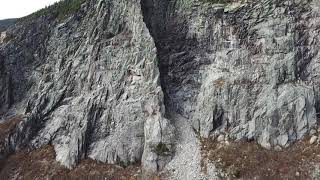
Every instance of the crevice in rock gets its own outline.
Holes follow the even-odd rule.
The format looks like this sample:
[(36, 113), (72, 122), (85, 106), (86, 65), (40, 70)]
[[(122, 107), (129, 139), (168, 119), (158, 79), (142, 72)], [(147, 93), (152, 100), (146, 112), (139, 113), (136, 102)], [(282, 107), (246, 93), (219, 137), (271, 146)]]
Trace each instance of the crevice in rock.
[[(164, 99), (164, 103), (166, 107), (166, 112), (167, 110), (167, 104), (168, 96), (166, 92), (167, 92), (167, 88), (165, 80), (165, 76), (167, 75), (167, 68), (161, 60), (163, 60), (163, 59), (159, 53), (161, 53), (161, 51), (160, 36), (165, 34), (164, 29), (165, 25), (164, 22), (166, 17), (165, 13), (168, 5), (168, 0), (165, 0), (161, 1), (163, 9), (158, 9), (156, 8), (161, 8), (156, 6), (159, 1), (147, 0), (141, 0), (141, 7), (143, 18), (144, 21), (154, 41), (157, 50), (158, 68), (159, 66), (160, 79), (161, 87), (164, 93), (165, 98)], [(158, 18), (162, 20), (157, 22), (159, 22), (160, 23), (155, 23)]]
[[(317, 121), (317, 125), (320, 126), (320, 95), (317, 93), (315, 93), (315, 104), (316, 115)], [(315, 90), (313, 91), (315, 92)]]
[(145, 22), (155, 43), (157, 50), (158, 64), (160, 73), (161, 85), (164, 95), (167, 117), (169, 112), (176, 112), (185, 116), (189, 117), (191, 109), (185, 108), (191, 105), (198, 92), (200, 85), (197, 81), (197, 76), (199, 67), (203, 62), (195, 61), (195, 51), (202, 51), (196, 38), (188, 37), (188, 22), (187, 17), (181, 16), (171, 11), (173, 2), (175, 1), (164, 0), (160, 1), (148, 0), (141, 0), (141, 7)]

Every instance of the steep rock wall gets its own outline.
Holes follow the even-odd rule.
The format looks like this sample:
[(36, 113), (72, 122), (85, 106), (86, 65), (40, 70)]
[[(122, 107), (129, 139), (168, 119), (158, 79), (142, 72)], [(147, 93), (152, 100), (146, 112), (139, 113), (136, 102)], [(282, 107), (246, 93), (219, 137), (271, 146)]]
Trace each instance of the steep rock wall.
[[(160, 85), (155, 46), (143, 19), (139, 0), (128, 1), (124, 0), (114, 1), (102, 0), (98, 1), (92, 0), (82, 5), (80, 11), (62, 22), (46, 15), (15, 26), (6, 32), (13, 38), (0, 45), (1, 63), (1, 81), (0, 86), (2, 102), (1, 107), (1, 112), (10, 111), (26, 114), (25, 119), (20, 124), (16, 132), (8, 137), (8, 146), (14, 150), (27, 146), (38, 147), (49, 144), (54, 145), (57, 160), (67, 167), (73, 167), (80, 159), (89, 158), (108, 163), (126, 165), (142, 161), (146, 170), (155, 171), (162, 167), (170, 158), (172, 129), (170, 123), (164, 116), (163, 94)], [(159, 146), (164, 147), (166, 152), (158, 152)]]
[[(319, 89), (318, 65), (319, 61), (318, 51), (319, 47), (318, 24), (320, 18), (318, 9), (319, 5), (317, 1), (262, 1), (234, 9), (228, 9), (224, 8), (220, 18), (217, 22), (220, 26), (211, 42), (214, 53), (206, 53), (207, 57), (212, 60), (212, 64), (203, 71), (203, 81), (197, 101), (197, 107), (193, 118), (195, 126), (203, 136), (207, 137), (212, 131), (217, 130), (228, 134), (235, 139), (256, 139), (263, 147), (270, 148), (276, 146), (286, 147), (298, 139), (301, 139), (304, 135), (317, 126), (318, 97)], [(202, 38), (206, 33), (201, 32), (196, 35)], [(195, 22), (204, 23), (202, 19), (196, 18)], [(202, 30), (209, 28), (211, 23), (207, 23)]]
[(319, 44), (318, 26), (319, 18), (319, 1), (278, 1), (274, 0), (252, 1), (246, 3), (236, 2), (223, 4), (205, 3), (205, 1), (177, 1), (168, 1), (165, 23), (160, 36), (156, 34), (155, 39), (159, 53), (158, 53), (166, 99), (167, 105), (192, 120), (194, 128), (202, 137), (216, 136), (221, 133), (226, 134), (235, 140), (244, 139), (251, 140), (256, 139), (258, 143), (267, 148), (278, 146), (286, 147), (298, 139), (300, 139), (312, 129), (317, 128), (319, 109), (319, 85), (318, 68), (319, 58), (318, 54)]
[(55, 148), (57, 160), (71, 168), (81, 159), (90, 158), (104, 162), (125, 165), (141, 161), (146, 170), (155, 171), (161, 169), (170, 158), (174, 149), (172, 142), (174, 131), (170, 121), (164, 117), (166, 104), (167, 113), (174, 110), (193, 122), (193, 128), (203, 137), (211, 137), (223, 133), (235, 140), (246, 139), (255, 140), (267, 149), (277, 146), (286, 147), (299, 139), (318, 126), (319, 107), (319, 58), (318, 53), (320, 5), (318, 1), (299, 0), (295, 1), (263, 0), (243, 3), (237, 2), (222, 4), (209, 3), (203, 0), (116, 0), (94, 0), (86, 2), (79, 11), (67, 19), (60, 21), (49, 15), (16, 25), (7, 31), (7, 37), (0, 46), (0, 112), (7, 114), (26, 114), (16, 131), (7, 137), (6, 147), (11, 151), (26, 147), (36, 148), (51, 143)]

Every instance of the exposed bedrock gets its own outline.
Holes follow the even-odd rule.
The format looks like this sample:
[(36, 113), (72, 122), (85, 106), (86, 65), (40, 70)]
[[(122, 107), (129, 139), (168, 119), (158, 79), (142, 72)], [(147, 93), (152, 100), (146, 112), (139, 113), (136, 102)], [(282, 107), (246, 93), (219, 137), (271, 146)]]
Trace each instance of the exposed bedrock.
[(203, 137), (215, 136), (220, 133), (226, 134), (236, 140), (242, 139), (255, 140), (264, 147), (269, 148), (276, 146), (286, 147), (304, 136), (313, 128), (317, 128), (320, 108), (319, 70), (319, 41), (320, 3), (316, 0), (312, 1), (302, 0), (290, 1), (264, 0), (245, 3), (216, 4), (193, 0), (88, 0), (77, 13), (64, 20), (59, 20), (53, 17), (46, 15), (20, 23), (8, 29), (0, 47), (0, 115), (24, 114), (23, 119), (16, 130), (6, 137), (6, 152), (12, 152), (24, 147), (37, 148), (49, 144), (54, 146), (57, 160), (67, 167), (73, 167), (80, 159), (89, 158), (108, 163), (124, 165), (141, 162), (145, 170), (154, 172), (163, 168), (173, 154), (174, 128), (164, 113), (174, 111), (191, 120), (194, 128)]
[[(312, 129), (317, 127), (319, 108), (319, 57), (318, 53), (319, 45), (319, 2), (302, 0), (298, 1), (286, 1), (265, 0), (250, 2), (245, 4), (235, 3), (220, 5), (198, 1), (168, 1), (164, 27), (159, 28), (150, 24), (152, 30), (161, 30), (161, 34), (153, 32), (158, 50), (161, 77), (167, 105), (192, 120), (194, 128), (203, 137), (215, 136), (220, 133), (226, 134), (235, 140), (245, 139), (250, 140), (255, 140), (265, 148), (271, 148), (278, 145), (282, 147), (286, 147), (295, 141), (301, 138)], [(157, 12), (150, 15), (157, 16)]]
[(67, 167), (73, 167), (80, 160), (84, 158), (90, 158), (100, 161), (113, 164), (127, 165), (141, 161), (146, 171), (158, 171), (169, 160), (172, 149), (171, 139), (173, 128), (164, 116), (163, 94), (160, 86), (159, 73), (154, 42), (143, 20), (139, 0), (119, 0), (115, 1), (103, 0), (96, 1), (92, 0), (84, 4), (78, 13), (61, 22), (47, 16), (43, 16), (25, 23), (20, 23), (6, 32), (14, 38), (0, 45), (1, 60), (0, 65), (1, 71), (0, 86), (2, 102), (0, 106), (3, 112), (13, 108), (17, 113), (21, 112), (27, 115), (14, 134), (10, 135), (7, 140), (15, 150), (27, 146), (36, 148), (49, 144), (53, 144), (56, 154), (56, 159)]
[[(273, 1), (265, 0), (234, 9), (223, 8), (214, 12), (210, 9), (207, 13), (220, 14), (220, 18), (209, 22), (200, 16), (195, 16), (191, 30), (196, 37), (206, 39), (210, 45), (205, 47), (210, 49), (204, 54), (213, 63), (201, 69), (201, 87), (195, 105), (195, 111), (192, 115), (194, 126), (204, 138), (219, 131), (227, 134), (234, 139), (240, 139), (245, 138), (249, 140), (254, 139), (265, 148), (271, 148), (278, 145), (282, 147), (286, 147), (298, 139), (300, 139), (313, 128), (317, 127), (317, 115), (319, 111), (319, 53), (319, 29), (318, 25), (319, 19), (319, 1)], [(210, 36), (209, 29), (214, 32)]]

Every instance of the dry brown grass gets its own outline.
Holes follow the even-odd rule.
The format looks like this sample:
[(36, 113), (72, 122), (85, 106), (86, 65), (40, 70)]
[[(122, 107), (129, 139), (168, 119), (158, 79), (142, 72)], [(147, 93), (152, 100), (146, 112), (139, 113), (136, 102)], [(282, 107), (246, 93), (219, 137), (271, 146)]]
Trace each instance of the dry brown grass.
[(18, 124), (19, 123), (23, 120), (22, 119), (20, 116), (16, 116), (11, 118), (7, 120), (6, 120), (2, 123), (0, 123), (0, 139), (2, 139), (3, 138), (14, 130)]
[(139, 164), (130, 166), (126, 168), (123, 168), (119, 166), (106, 164), (97, 162), (92, 160), (84, 160), (80, 162), (78, 166), (71, 170), (62, 167), (59, 163), (55, 161), (55, 154), (54, 150), (52, 146), (47, 146), (40, 149), (29, 152), (25, 150), (17, 153), (9, 157), (2, 165), (3, 167), (0, 172), (0, 180), (5, 179), (10, 179), (17, 174), (23, 179), (29, 180), (42, 179), (65, 179), (69, 180), (76, 179), (106, 179), (133, 180), (137, 180), (141, 178), (140, 168)]
[(310, 179), (310, 172), (314, 168), (313, 164), (320, 163), (320, 145), (310, 145), (306, 139), (294, 144), (290, 147), (281, 151), (268, 150), (260, 147), (260, 146), (253, 142), (234, 142), (227, 146), (205, 138), (202, 142), (203, 171), (206, 171), (205, 159), (209, 160), (209, 162), (215, 162), (218, 168), (222, 170), (224, 173), (229, 174), (231, 178), (236, 178), (251, 179), (255, 178), (264, 179)]
[(221, 78), (218, 79), (214, 81), (213, 80), (213, 85), (219, 87), (219, 88), (223, 86), (225, 84), (225, 80)]
[[(142, 179), (141, 167), (140, 164), (132, 165), (125, 168), (115, 165), (110, 165), (91, 160), (90, 159), (82, 160), (74, 169), (70, 170), (62, 166), (57, 162), (55, 160), (55, 152), (53, 147), (48, 145), (42, 148), (31, 151), (23, 150), (11, 155), (5, 159), (0, 159), (0, 180), (13, 179), (13, 177), (18, 177), (18, 179), (29, 180), (55, 179), (60, 180), (70, 180), (77, 179), (75, 180), (88, 179), (93, 180), (97, 179), (116, 180), (138, 180)], [(5, 154), (4, 150), (5, 140), (9, 134), (13, 133), (14, 130), (22, 119), (20, 116), (16, 116), (0, 124), (0, 149), (0, 155)], [(155, 180), (160, 180), (160, 177), (156, 175), (148, 176), (148, 179)]]

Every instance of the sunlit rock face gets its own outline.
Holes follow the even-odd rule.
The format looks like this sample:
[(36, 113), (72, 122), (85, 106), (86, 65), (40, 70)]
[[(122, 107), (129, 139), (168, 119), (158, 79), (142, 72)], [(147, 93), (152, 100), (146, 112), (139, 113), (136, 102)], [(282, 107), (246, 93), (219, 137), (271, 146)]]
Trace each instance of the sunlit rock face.
[(163, 35), (156, 38), (157, 46), (159, 50), (162, 78), (167, 98), (167, 102), (179, 112), (192, 120), (194, 128), (203, 137), (215, 136), (221, 133), (226, 134), (236, 140), (244, 139), (255, 140), (264, 147), (269, 148), (276, 146), (286, 147), (298, 139), (300, 139), (313, 128), (317, 128), (317, 115), (319, 111), (319, 57), (318, 53), (319, 45), (318, 25), (319, 19), (319, 1), (283, 1), (263, 0), (242, 4), (238, 2), (221, 5), (199, 1), (178, 1), (174, 3), (169, 3), (168, 7), (175, 10), (169, 13)]
[[(167, 1), (165, 20), (162, 27), (149, 23), (157, 46), (163, 87), (166, 97), (166, 104), (193, 121), (194, 129), (204, 137), (215, 136), (221, 133), (226, 134), (235, 140), (246, 139), (251, 140), (256, 139), (258, 143), (267, 148), (278, 146), (286, 147), (298, 139), (302, 138), (310, 130), (317, 127), (317, 115), (319, 111), (318, 43), (319, 1), (282, 1), (265, 0), (261, 1), (243, 3), (237, 2), (225, 4), (204, 3), (204, 1)], [(159, 10), (156, 2), (153, 11), (149, 13), (149, 19), (159, 19)]]
[(255, 140), (265, 148), (271, 148), (277, 146), (286, 147), (302, 137), (318, 126), (319, 102), (319, 40), (320, 4), (317, 0), (311, 1), (304, 0), (288, 1), (266, 0), (242, 3), (215, 4), (203, 1), (179, 0), (89, 0), (83, 4), (78, 12), (63, 20), (46, 15), (24, 22), (20, 22), (7, 30), (6, 38), (0, 45), (0, 115), (24, 114), (23, 119), (16, 130), (6, 138), (7, 153), (26, 147), (37, 148), (49, 144), (54, 146), (57, 160), (67, 167), (73, 167), (82, 159), (88, 158), (112, 164), (126, 165), (141, 162), (145, 170), (153, 172), (162, 169), (174, 154), (173, 140), (176, 133), (171, 119), (165, 118), (165, 112), (173, 111), (181, 114), (192, 122), (194, 130), (204, 138), (224, 134), (235, 140), (246, 139)]
[[(319, 31), (318, 23), (320, 18), (318, 1), (309, 2), (305, 1), (261, 1), (247, 6), (231, 9), (225, 8), (216, 12), (207, 11), (221, 17), (210, 22), (204, 18), (195, 17), (195, 21), (205, 26), (199, 30), (197, 26), (193, 26), (191, 33), (195, 36), (209, 40), (207, 48), (211, 49), (205, 55), (212, 63), (201, 70), (201, 87), (195, 105), (195, 113), (193, 114), (194, 126), (203, 136), (207, 137), (215, 131), (223, 132), (235, 139), (256, 139), (263, 147), (270, 148), (276, 146), (286, 147), (298, 139), (302, 138), (306, 133), (317, 126), (317, 115), (319, 111), (319, 57), (318, 53), (320, 37), (317, 32)], [(213, 33), (206, 33), (211, 29)], [(211, 27), (216, 27), (213, 31)]]
[(59, 21), (48, 16), (41, 17), (25, 24), (21, 23), (7, 31), (15, 38), (0, 46), (2, 80), (0, 84), (2, 102), (0, 106), (3, 112), (13, 109), (18, 113), (24, 113), (28, 115), (22, 123), (16, 133), (9, 138), (14, 150), (29, 144), (33, 147), (40, 147), (47, 144), (52, 144), (56, 152), (56, 159), (67, 167), (73, 167), (81, 158), (89, 158), (113, 164), (127, 165), (142, 161), (146, 170), (157, 171), (171, 156), (161, 156), (155, 150), (158, 144), (166, 145), (167, 149), (171, 150), (172, 127), (169, 122), (164, 116), (163, 94), (160, 85), (155, 45), (144, 22), (139, 1), (120, 0), (116, 1), (100, 0), (102, 1), (89, 1), (82, 5), (81, 10), (66, 20)]
[(6, 32), (4, 31), (5, 32), (1, 32), (0, 37), (0, 43), (3, 43), (6, 37)]

